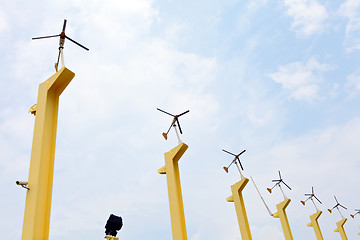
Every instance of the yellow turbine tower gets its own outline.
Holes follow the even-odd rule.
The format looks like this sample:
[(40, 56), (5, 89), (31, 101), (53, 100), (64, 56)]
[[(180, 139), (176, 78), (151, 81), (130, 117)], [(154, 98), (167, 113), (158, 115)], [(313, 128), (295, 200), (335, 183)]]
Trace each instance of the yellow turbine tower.
[(178, 163), (180, 159), (187, 149), (188, 147), (185, 143), (181, 143), (176, 147), (168, 152), (165, 153), (165, 166), (159, 169), (158, 172), (161, 174), (166, 174), (167, 184), (168, 189), (169, 203), (171, 219), (172, 232), (173, 240), (186, 240), (187, 238), (184, 210), (182, 197), (181, 186)]
[(184, 210), (182, 196), (179, 169), (178, 162), (189, 146), (181, 141), (178, 133), (176, 128), (176, 124), (178, 126), (181, 134), (182, 132), (178, 118), (179, 117), (189, 112), (189, 110), (178, 115), (173, 115), (160, 109), (156, 109), (162, 112), (173, 117), (173, 120), (167, 133), (163, 133), (163, 137), (167, 140), (167, 135), (172, 127), (174, 127), (179, 143), (176, 147), (169, 151), (164, 154), (165, 158), (165, 166), (159, 169), (158, 173), (162, 174), (166, 174), (167, 183), (169, 200), (170, 215), (171, 219), (172, 232), (173, 240), (186, 240), (187, 238)]
[(35, 115), (35, 123), (31, 155), (29, 174), (27, 186), (29, 190), (27, 191), (23, 227), (22, 236), (22, 240), (47, 240), (49, 237), (49, 231), (52, 191), (53, 181), (54, 164), (58, 111), (59, 97), (70, 82), (74, 78), (75, 74), (64, 67), (40, 85), (39, 88), (37, 104), (32, 107), (29, 111)]
[(280, 171), (279, 172), (279, 179), (271, 181), (276, 182), (274, 186), (271, 188), (267, 188), (267, 189), (271, 194), (273, 189), (273, 188), (277, 186), (279, 187), (283, 195), (284, 199), (285, 200), (276, 205), (277, 211), (276, 213), (271, 215), (275, 218), (279, 218), (280, 220), (284, 235), (286, 240), (293, 240), (293, 238), (291, 230), (286, 212), (286, 209), (291, 201), (291, 199), (287, 198), (282, 189), (281, 184), (282, 182), (287, 188), (291, 189), (282, 179)]
[(329, 212), (332, 213), (332, 210), (336, 208), (339, 212), (342, 218), (343, 219), (336, 223), (337, 228), (333, 231), (335, 232), (339, 232), (342, 240), (346, 240), (348, 239), (344, 228), (344, 224), (346, 223), (347, 219), (348, 218), (344, 218), (339, 208), (340, 207), (345, 208), (343, 209), (347, 210), (347, 208), (340, 204), (335, 196), (334, 197), (335, 199), (337, 204), (331, 209), (328, 209)]
[(225, 150), (222, 150), (225, 152), (229, 154), (234, 156), (234, 160), (232, 161), (228, 167), (224, 167), (224, 171), (228, 172), (228, 168), (234, 163), (237, 167), (241, 177), (240, 181), (231, 186), (232, 195), (226, 199), (229, 202), (234, 202), (236, 212), (242, 240), (251, 240), (252, 238), (248, 220), (245, 207), (244, 200), (242, 194), (242, 192), (249, 180), (243, 176), (240, 169), (238, 165), (239, 164), (242, 170), (244, 170), (240, 161), (239, 156), (245, 152), (247, 150), (244, 150), (240, 153), (236, 155), (232, 153)]
[(304, 201), (301, 201), (301, 202), (304, 206), (305, 204), (308, 200), (311, 200), (315, 207), (317, 212), (314, 214), (310, 215), (310, 223), (307, 224), (308, 227), (313, 227), (317, 240), (323, 240), (322, 232), (321, 231), (318, 221), (319, 218), (322, 213), (317, 207), (313, 199), (314, 197), (321, 205), (321, 201), (315, 196), (313, 186), (312, 189), (312, 193), (310, 194), (306, 194), (304, 195), (309, 197)]

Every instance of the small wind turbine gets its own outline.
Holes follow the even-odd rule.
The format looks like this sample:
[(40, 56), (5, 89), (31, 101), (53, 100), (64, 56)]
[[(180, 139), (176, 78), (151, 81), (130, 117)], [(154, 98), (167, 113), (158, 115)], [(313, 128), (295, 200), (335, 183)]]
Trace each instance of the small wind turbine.
[(272, 182), (276, 182), (274, 186), (271, 188), (267, 188), (267, 190), (271, 193), (272, 193), (272, 189), (277, 186), (279, 187), (284, 197), (284, 199), (287, 199), (286, 195), (284, 193), (282, 188), (281, 187), (281, 183), (282, 183), (288, 188), (291, 190), (291, 189), (283, 180), (281, 176), (280, 170), (279, 172), (278, 170), (279, 175), (279, 179), (273, 180), (272, 181)]
[(167, 132), (162, 134), (166, 141), (167, 139), (167, 135), (172, 127), (174, 127), (178, 140), (179, 144), (182, 142), (177, 131), (176, 125), (176, 123), (179, 128), (180, 133), (182, 134), (182, 132), (178, 118), (183, 115), (189, 112), (189, 110), (186, 111), (178, 115), (174, 115), (162, 110), (158, 108), (156, 109), (158, 110), (173, 117), (173, 120)]
[(321, 204), (323, 203), (315, 196), (314, 192), (314, 188), (312, 186), (312, 193), (308, 194), (306, 194), (304, 195), (309, 197), (304, 201), (300, 201), (304, 206), (306, 202), (306, 201), (311, 200), (315, 207), (318, 212), (319, 210), (316, 205), (313, 199), (314, 198)]
[(59, 51), (57, 61), (55, 64), (55, 68), (57, 72), (58, 70), (58, 66), (60, 57), (61, 55), (61, 62), (63, 67), (65, 66), (64, 62), (63, 51), (64, 47), (65, 39), (67, 39), (81, 47), (88, 51), (89, 49), (77, 42), (70, 38), (65, 34), (65, 30), (67, 21), (68, 20), (64, 19), (63, 27), (61, 33), (56, 35), (47, 36), (41, 37), (36, 37), (31, 39), (34, 40), (48, 38), (59, 37)]
[(335, 199), (337, 204), (331, 209), (328, 209), (329, 212), (332, 213), (332, 210), (336, 208), (339, 212), (342, 218), (344, 218), (342, 214), (341, 213), (340, 209), (338, 208), (340, 207), (345, 208), (343, 209), (347, 210), (347, 208), (340, 204), (335, 196), (334, 197)]
[[(224, 165), (223, 169), (228, 173), (228, 169), (234, 162), (237, 167), (242, 179), (245, 177), (243, 176), (241, 171), (242, 169), (244, 171), (242, 164), (241, 164), (239, 156), (243, 154), (246, 150), (244, 150), (238, 154), (237, 155), (223, 149), (222, 151), (223, 151), (229, 154), (234, 156), (234, 158), (232, 162), (230, 163), (228, 167), (225, 167)], [(241, 168), (241, 169), (240, 171), (239, 165), (238, 167), (238, 162)]]

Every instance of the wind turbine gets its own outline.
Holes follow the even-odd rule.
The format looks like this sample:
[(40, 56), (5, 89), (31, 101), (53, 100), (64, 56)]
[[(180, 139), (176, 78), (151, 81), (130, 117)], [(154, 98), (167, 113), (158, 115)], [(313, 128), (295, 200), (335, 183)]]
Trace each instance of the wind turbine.
[(182, 134), (182, 130), (180, 126), (180, 124), (178, 118), (183, 115), (189, 112), (189, 110), (186, 111), (180, 114), (176, 115), (171, 114), (165, 111), (158, 108), (156, 109), (164, 113), (173, 117), (172, 123), (167, 131), (167, 132), (162, 134), (166, 141), (167, 139), (167, 135), (172, 127), (174, 127), (178, 140), (179, 144), (182, 142), (177, 131), (176, 125), (176, 123), (179, 128), (180, 133)]
[(57, 72), (58, 71), (58, 67), (60, 56), (61, 58), (61, 62), (63, 67), (65, 66), (64, 62), (63, 51), (64, 47), (65, 39), (67, 39), (72, 42), (88, 51), (89, 49), (77, 42), (72, 39), (65, 34), (65, 30), (67, 21), (68, 20), (64, 19), (63, 27), (61, 32), (60, 34), (47, 36), (39, 37), (32, 38), (32, 40), (43, 39), (48, 38), (59, 37), (59, 51), (57, 61), (55, 64), (55, 68)]
[[(223, 169), (228, 173), (228, 170), (230, 166), (231, 166), (234, 162), (237, 167), (242, 179), (245, 177), (243, 176), (241, 171), (242, 170), (244, 171), (244, 169), (241, 163), (239, 156), (243, 154), (246, 150), (244, 150), (238, 154), (237, 155), (228, 151), (223, 149), (222, 151), (223, 151), (229, 154), (234, 156), (234, 158), (232, 162), (227, 166), (229, 167), (225, 167), (224, 165)], [(239, 168), (238, 164), (240, 165), (241, 169)]]

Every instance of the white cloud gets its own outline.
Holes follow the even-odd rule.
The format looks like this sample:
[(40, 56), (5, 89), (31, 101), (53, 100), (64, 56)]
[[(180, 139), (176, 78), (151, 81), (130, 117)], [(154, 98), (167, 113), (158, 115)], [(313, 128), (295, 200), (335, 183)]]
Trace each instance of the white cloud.
[(8, 27), (8, 23), (7, 25), (6, 19), (2, 11), (0, 9), (0, 32), (1, 32), (7, 29)]
[(360, 92), (360, 70), (359, 68), (356, 72), (347, 76), (347, 80), (345, 84), (345, 89), (349, 95), (351, 97), (352, 97), (359, 94)]
[(346, 2), (342, 4), (339, 10), (339, 14), (344, 17), (348, 19), (348, 21), (346, 27), (346, 35), (344, 43), (346, 50), (350, 52), (356, 49), (360, 50), (360, 11), (359, 13), (360, 7), (360, 1), (356, 0), (347, 0)]
[(288, 15), (293, 18), (293, 21), (291, 27), (299, 36), (304, 36), (306, 37), (314, 34), (321, 33), (325, 28), (325, 22), (328, 17), (328, 13), (325, 7), (319, 3), (315, 0), (285, 0), (284, 4), (288, 7), (287, 12)]
[(322, 73), (331, 69), (332, 69), (332, 66), (327, 64), (322, 64), (313, 58), (311, 58), (304, 64), (300, 62), (295, 62), (284, 65), (279, 67), (277, 72), (268, 75), (276, 82), (281, 84), (284, 89), (288, 91), (291, 98), (298, 100), (312, 101), (320, 97), (319, 92), (319, 85), (322, 81)]

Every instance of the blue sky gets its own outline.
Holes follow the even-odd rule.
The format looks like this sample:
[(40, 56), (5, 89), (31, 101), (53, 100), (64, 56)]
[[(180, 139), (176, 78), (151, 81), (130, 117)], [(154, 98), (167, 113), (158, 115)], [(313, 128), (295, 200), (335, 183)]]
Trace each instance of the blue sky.
[[(165, 177), (156, 172), (164, 163), (163, 154), (177, 145), (175, 133), (171, 131), (167, 142), (161, 136), (171, 122), (168, 116), (156, 111), (157, 107), (173, 113), (191, 110), (180, 119), (184, 133), (181, 139), (190, 146), (180, 162), (180, 171), (187, 229), (189, 240), (208, 239), (241, 239), (233, 204), (224, 201), (231, 193), (230, 186), (240, 179), (234, 167), (227, 174), (221, 169), (232, 160), (221, 149), (236, 152), (247, 150), (242, 159), (245, 177), (252, 176), (272, 211), (282, 198), (278, 190), (271, 195), (266, 191), (279, 170), (293, 191), (285, 190), (292, 202), (287, 210), (294, 239), (315, 239), (314, 232), (306, 226), (315, 210), (309, 203), (305, 207), (300, 204), (313, 185), (322, 204), (318, 207), (324, 212), (319, 221), (325, 239), (333, 240), (341, 238), (333, 230), (340, 219), (339, 213), (330, 214), (325, 210), (335, 205), (334, 194), (349, 210), (342, 213), (349, 218), (345, 226), (349, 239), (356, 239), (360, 227), (359, 216), (353, 220), (348, 216), (359, 207), (360, 195), (356, 189), (359, 182), (360, 130), (359, 100), (360, 96), (360, 2), (356, 0), (330, 1), (311, 0), (193, 1), (149, 1), (145, 0), (91, 1), (76, 0), (20, 2), (4, 0), (0, 6), (0, 71), (1, 75), (0, 142), (0, 214), (1, 239), (20, 239), (26, 191), (14, 185), (16, 180), (27, 179), (29, 166), (34, 119), (27, 111), (36, 102), (38, 85), (55, 73), (58, 39), (30, 41), (32, 37), (60, 33), (64, 18), (68, 20), (67, 35), (89, 48), (89, 53), (69, 42), (64, 43), (65, 66), (77, 74), (61, 97), (60, 101), (50, 234), (50, 239), (103, 239), (105, 222), (111, 212), (124, 217), (124, 227), (118, 235), (121, 239), (172, 239)], [(253, 239), (283, 240), (280, 222), (269, 216), (251, 181), (243, 192)]]

